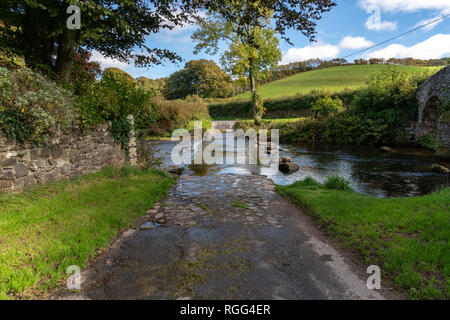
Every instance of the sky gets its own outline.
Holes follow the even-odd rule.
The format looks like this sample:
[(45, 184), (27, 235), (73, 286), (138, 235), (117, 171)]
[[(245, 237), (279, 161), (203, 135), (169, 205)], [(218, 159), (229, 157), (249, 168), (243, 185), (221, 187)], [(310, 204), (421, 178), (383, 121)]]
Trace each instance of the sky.
[[(306, 60), (312, 58), (329, 59), (340, 58), (392, 38), (412, 29), (437, 19), (450, 13), (450, 0), (335, 0), (338, 4), (318, 22), (317, 29), (316, 42), (312, 43), (299, 32), (291, 31), (287, 33), (294, 45), (292, 46), (280, 39), (280, 49), (282, 53), (282, 59), (281, 64)], [(445, 19), (366, 52), (347, 58), (350, 61), (361, 58), (402, 58), (411, 57), (419, 59), (435, 59), (450, 56), (450, 16)], [(136, 77), (143, 76), (154, 79), (170, 76), (174, 72), (183, 68), (186, 62), (193, 59), (210, 59), (219, 64), (220, 52), (216, 55), (210, 55), (203, 53), (197, 55), (193, 53), (195, 44), (191, 39), (191, 35), (196, 29), (196, 25), (187, 25), (170, 31), (165, 30), (148, 38), (146, 43), (149, 47), (169, 49), (175, 52), (183, 58), (183, 62), (176, 64), (166, 61), (160, 65), (144, 68), (138, 68), (116, 60), (105, 58), (98, 52), (93, 52), (92, 60), (100, 62), (102, 68), (115, 67), (122, 69)], [(221, 49), (226, 49), (226, 44), (222, 44)]]

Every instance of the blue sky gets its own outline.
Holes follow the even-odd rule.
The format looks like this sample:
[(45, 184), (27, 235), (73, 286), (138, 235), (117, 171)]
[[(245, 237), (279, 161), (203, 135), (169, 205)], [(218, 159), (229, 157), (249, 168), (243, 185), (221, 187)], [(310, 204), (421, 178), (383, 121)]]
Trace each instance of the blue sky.
[[(282, 63), (286, 63), (305, 60), (311, 58), (331, 59), (342, 57), (388, 39), (450, 13), (450, 0), (336, 0), (338, 6), (328, 13), (318, 22), (316, 42), (311, 44), (301, 33), (291, 31), (287, 32), (294, 46), (288, 44), (281, 40), (280, 47), (283, 54)], [(448, 18), (364, 53), (348, 58), (348, 60), (359, 58), (381, 57), (386, 58), (395, 57), (399, 58), (410, 57), (425, 59), (438, 58), (450, 55), (450, 16)], [(148, 68), (138, 68), (113, 60), (105, 58), (95, 51), (92, 59), (99, 61), (103, 67), (118, 67), (130, 73), (135, 77), (144, 76), (155, 79), (168, 76), (172, 73), (182, 68), (186, 62), (192, 59), (210, 59), (219, 63), (220, 53), (214, 57), (206, 54), (193, 55), (194, 44), (190, 37), (196, 28), (195, 24), (169, 31), (165, 31), (147, 38), (148, 47), (166, 48), (178, 53), (185, 61), (178, 64), (168, 62)]]

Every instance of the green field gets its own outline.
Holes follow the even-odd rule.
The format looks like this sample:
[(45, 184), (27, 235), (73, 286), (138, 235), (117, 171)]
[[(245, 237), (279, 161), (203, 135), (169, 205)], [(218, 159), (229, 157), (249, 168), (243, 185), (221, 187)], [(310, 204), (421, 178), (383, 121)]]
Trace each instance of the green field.
[[(276, 81), (263, 85), (260, 89), (264, 98), (275, 98), (279, 97), (292, 96), (298, 93), (308, 93), (312, 90), (326, 90), (332, 93), (344, 91), (346, 89), (355, 89), (363, 87), (366, 80), (372, 76), (386, 68), (394, 68), (403, 71), (412, 72), (426, 72), (431, 69), (439, 70), (439, 67), (427, 68), (423, 67), (405, 66), (368, 65), (367, 65), (357, 65), (351, 66), (336, 67), (302, 73)], [(235, 98), (250, 98), (250, 93), (247, 92)]]

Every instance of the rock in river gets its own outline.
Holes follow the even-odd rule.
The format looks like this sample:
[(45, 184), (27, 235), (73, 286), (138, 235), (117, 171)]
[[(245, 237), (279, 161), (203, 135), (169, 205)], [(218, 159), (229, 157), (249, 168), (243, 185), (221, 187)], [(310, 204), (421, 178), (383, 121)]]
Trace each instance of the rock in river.
[(389, 147), (385, 146), (383, 147), (382, 147), (379, 149), (383, 152), (390, 153), (394, 153), (395, 151), (395, 150)]
[(170, 166), (166, 168), (165, 171), (172, 174), (181, 175), (184, 170), (184, 168), (182, 167), (172, 166)]
[(433, 164), (431, 168), (431, 169), (433, 172), (442, 173), (449, 173), (450, 171), (449, 169), (443, 166), (437, 164)]
[(279, 164), (279, 169), (282, 173), (287, 174), (291, 174), (298, 171), (300, 168), (298, 165), (292, 162), (283, 162)]

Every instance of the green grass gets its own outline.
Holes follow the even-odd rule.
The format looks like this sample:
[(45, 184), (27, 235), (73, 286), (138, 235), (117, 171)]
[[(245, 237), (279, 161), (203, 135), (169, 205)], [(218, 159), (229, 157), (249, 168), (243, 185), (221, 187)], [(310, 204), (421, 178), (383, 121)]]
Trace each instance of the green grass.
[(69, 265), (77, 265), (83, 268), (101, 249), (106, 247), (119, 231), (132, 225), (137, 218), (145, 214), (148, 209), (165, 194), (174, 181), (158, 171), (143, 171), (131, 168), (117, 169), (107, 168), (102, 171), (76, 180), (59, 182), (41, 186), (20, 194), (6, 194), (0, 196), (0, 299), (25, 299), (41, 297), (51, 288), (63, 283), (67, 277), (66, 270)]
[(307, 211), (317, 219), (327, 232), (341, 241), (343, 245), (359, 252), (364, 260), (364, 266), (377, 265), (381, 267), (384, 277), (390, 279), (395, 288), (402, 290), (408, 294), (413, 299), (450, 299), (450, 187), (422, 197), (392, 199), (377, 199), (351, 191), (343, 191), (328, 189), (310, 178), (302, 182), (298, 182), (290, 186), (277, 186), (277, 190), (282, 194), (289, 197), (308, 209)]
[[(295, 117), (293, 118), (268, 118), (262, 119), (262, 123), (273, 123), (275, 122), (279, 124), (285, 124), (291, 122), (296, 122), (308, 119), (305, 117), (299, 118), (301, 117)], [(228, 118), (218, 118), (213, 120), (218, 121), (233, 121), (238, 120), (247, 122), (253, 124), (254, 120), (250, 118), (236, 118), (230, 117)]]
[(244, 203), (236, 202), (234, 203), (232, 203), (232, 207), (242, 209), (249, 209), (248, 205)]
[[(260, 91), (265, 99), (292, 96), (298, 93), (306, 94), (313, 90), (326, 90), (332, 93), (342, 92), (346, 89), (357, 89), (363, 87), (366, 80), (372, 76), (386, 68), (394, 68), (399, 70), (413, 73), (418, 72), (424, 72), (430, 69), (438, 71), (439, 67), (430, 68), (410, 66), (363, 65), (357, 65), (353, 66), (344, 66), (306, 72), (302, 73), (266, 84), (260, 87)], [(250, 93), (246, 92), (236, 97), (236, 99), (250, 99)]]
[(203, 119), (199, 120), (194, 120), (190, 121), (187, 127), (187, 130), (191, 132), (192, 131), (194, 130), (194, 122), (197, 121), (201, 121), (202, 123), (202, 128), (207, 130), (211, 129), (212, 125), (212, 120), (210, 119)]

